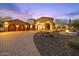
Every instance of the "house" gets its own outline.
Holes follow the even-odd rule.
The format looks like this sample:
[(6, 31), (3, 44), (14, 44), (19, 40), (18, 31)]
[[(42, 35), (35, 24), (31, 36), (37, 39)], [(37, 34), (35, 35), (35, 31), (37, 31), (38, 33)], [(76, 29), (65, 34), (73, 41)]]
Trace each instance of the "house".
[(25, 22), (18, 19), (14, 19), (16, 20), (9, 20), (5, 22), (4, 23), (4, 30), (7, 31), (22, 31), (29, 30), (30, 26), (30, 24)]
[(17, 19), (13, 20), (9, 20), (5, 22), (4, 23), (4, 30), (7, 31), (23, 31), (32, 30), (45, 31), (52, 31), (59, 30), (60, 31), (63, 27), (64, 26), (67, 30), (68, 28), (65, 24), (65, 27), (64, 25), (62, 26), (58, 24), (57, 25), (54, 21), (54, 18), (48, 17), (41, 17), (37, 19), (28, 19), (27, 22), (25, 22), (21, 20)]
[(55, 26), (54, 19), (50, 17), (42, 17), (38, 19), (35, 21), (35, 29), (39, 31), (51, 30), (52, 32), (55, 28)]

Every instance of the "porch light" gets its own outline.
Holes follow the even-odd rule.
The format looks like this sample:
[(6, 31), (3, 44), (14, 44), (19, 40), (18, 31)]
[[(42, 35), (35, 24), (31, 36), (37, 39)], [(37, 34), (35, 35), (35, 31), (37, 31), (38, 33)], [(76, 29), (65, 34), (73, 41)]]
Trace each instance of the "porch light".
[(8, 22), (3, 23), (6, 25), (3, 26), (8, 27)]
[(5, 25), (8, 25), (8, 22), (5, 22)]

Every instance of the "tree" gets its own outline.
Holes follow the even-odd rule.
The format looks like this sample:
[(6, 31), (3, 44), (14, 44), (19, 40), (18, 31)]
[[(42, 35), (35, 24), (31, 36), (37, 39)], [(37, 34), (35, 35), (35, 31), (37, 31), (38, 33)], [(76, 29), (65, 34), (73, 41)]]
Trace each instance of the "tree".
[(63, 25), (67, 25), (68, 24), (68, 20), (64, 19), (55, 19), (55, 22), (58, 24)]
[(12, 18), (8, 16), (6, 17), (0, 17), (0, 27), (3, 27), (5, 21), (12, 19)]
[(75, 20), (73, 20), (71, 25), (76, 29), (79, 29), (79, 20), (77, 19)]

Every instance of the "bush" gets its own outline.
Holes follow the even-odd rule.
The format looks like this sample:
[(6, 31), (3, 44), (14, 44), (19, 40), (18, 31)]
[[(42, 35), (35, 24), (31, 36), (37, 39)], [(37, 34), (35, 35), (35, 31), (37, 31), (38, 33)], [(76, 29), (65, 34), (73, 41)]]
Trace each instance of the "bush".
[(68, 46), (74, 49), (79, 49), (79, 42), (75, 40), (68, 42)]
[(0, 32), (4, 32), (4, 28), (0, 28)]
[(47, 32), (45, 33), (45, 37), (53, 38), (55, 36), (51, 33)]

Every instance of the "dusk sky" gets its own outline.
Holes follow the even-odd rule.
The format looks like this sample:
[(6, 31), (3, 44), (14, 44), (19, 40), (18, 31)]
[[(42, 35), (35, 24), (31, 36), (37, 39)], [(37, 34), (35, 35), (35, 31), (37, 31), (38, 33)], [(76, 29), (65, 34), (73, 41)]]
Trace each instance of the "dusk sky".
[(71, 18), (79, 18), (79, 4), (75, 3), (76, 4), (70, 3), (71, 4), (65, 3), (61, 4), (63, 3), (58, 4), (60, 3), (13, 3), (15, 4), (11, 3), (10, 4), (6, 3), (2, 4), (4, 3), (1, 4), (0, 2), (0, 15), (1, 17), (5, 17), (9, 16), (15, 18), (23, 19), (34, 18), (38, 18), (42, 16), (45, 16), (57, 18), (68, 18), (66, 19)]

